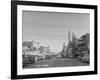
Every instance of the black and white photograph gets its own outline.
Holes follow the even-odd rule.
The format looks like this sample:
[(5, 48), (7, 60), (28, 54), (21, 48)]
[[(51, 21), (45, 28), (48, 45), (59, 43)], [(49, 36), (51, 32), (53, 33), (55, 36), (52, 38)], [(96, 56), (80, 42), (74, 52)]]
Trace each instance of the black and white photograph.
[(90, 22), (90, 15), (87, 13), (70, 13), (50, 12), (28, 11), (24, 11), (23, 9), (22, 14), (22, 27), (23, 33), (22, 31), (23, 40), (22, 45), (23, 67), (24, 69), (33, 68), (40, 68), (57, 67), (62, 67), (81, 66), (89, 66), (90, 60)]
[(12, 16), (11, 19), (11, 45), (12, 43), (11, 52), (11, 75), (12, 79), (33, 78), (52, 77), (65, 76), (80, 75), (97, 74), (97, 6), (95, 5), (88, 5), (82, 4), (84, 5), (74, 4), (53, 3), (40, 2), (26, 1), (12, 1), (11, 6), (11, 12)]

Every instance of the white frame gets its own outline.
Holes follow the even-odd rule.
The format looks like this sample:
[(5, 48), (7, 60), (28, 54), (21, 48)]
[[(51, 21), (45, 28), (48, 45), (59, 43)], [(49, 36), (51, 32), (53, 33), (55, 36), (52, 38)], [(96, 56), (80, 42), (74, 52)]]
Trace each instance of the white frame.
[[(17, 75), (21, 75), (34, 74), (39, 74), (54, 73), (69, 72), (73, 72), (88, 71), (94, 71), (94, 9), (89, 9), (73, 8), (65, 8), (55, 7), (39, 6), (32, 6), (22, 5), (18, 5), (17, 8), (17, 42), (18, 40), (17, 44), (18, 42), (17, 47)], [(48, 68), (40, 68), (24, 69), (22, 67), (22, 53), (21, 55), (22, 51), (22, 10), (33, 11), (41, 11), (56, 12), (63, 12), (78, 13), (89, 13), (90, 15), (90, 66), (82, 66), (68, 67), (64, 67)]]

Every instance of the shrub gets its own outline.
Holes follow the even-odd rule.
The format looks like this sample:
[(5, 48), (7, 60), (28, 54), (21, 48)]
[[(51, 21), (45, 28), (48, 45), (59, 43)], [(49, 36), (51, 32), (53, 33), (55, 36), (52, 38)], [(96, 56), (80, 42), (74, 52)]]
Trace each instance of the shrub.
[(23, 64), (30, 64), (35, 63), (35, 61), (34, 56), (30, 55), (26, 55), (28, 56), (23, 56)]

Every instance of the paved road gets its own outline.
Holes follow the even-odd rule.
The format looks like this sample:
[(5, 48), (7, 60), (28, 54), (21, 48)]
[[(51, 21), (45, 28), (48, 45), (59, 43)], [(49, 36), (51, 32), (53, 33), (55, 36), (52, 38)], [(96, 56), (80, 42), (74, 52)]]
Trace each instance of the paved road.
[(25, 68), (43, 68), (46, 67), (44, 68), (49, 67), (62, 67), (75, 66), (88, 66), (90, 64), (84, 63), (83, 63), (79, 61), (76, 59), (70, 59), (66, 58), (68, 59), (59, 59), (47, 60), (39, 61), (34, 64), (31, 64), (25, 65), (24, 69)]

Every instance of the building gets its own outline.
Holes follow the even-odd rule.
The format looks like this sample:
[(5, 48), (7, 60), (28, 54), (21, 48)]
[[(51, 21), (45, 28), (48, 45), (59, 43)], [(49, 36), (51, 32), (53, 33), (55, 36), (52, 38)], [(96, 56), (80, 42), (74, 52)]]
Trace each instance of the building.
[[(62, 57), (73, 57), (74, 55), (72, 51), (73, 51), (73, 41), (75, 38), (74, 33), (73, 33), (71, 38), (71, 34), (70, 31), (68, 31), (68, 45), (64, 45), (66, 44), (64, 42), (63, 47), (61, 54)], [(71, 39), (72, 39), (72, 40), (71, 41)]]
[(35, 48), (33, 49), (38, 49), (40, 45), (39, 42), (37, 42), (32, 40), (30, 41), (23, 41), (23, 45), (22, 43), (23, 47), (27, 47), (32, 49)]

